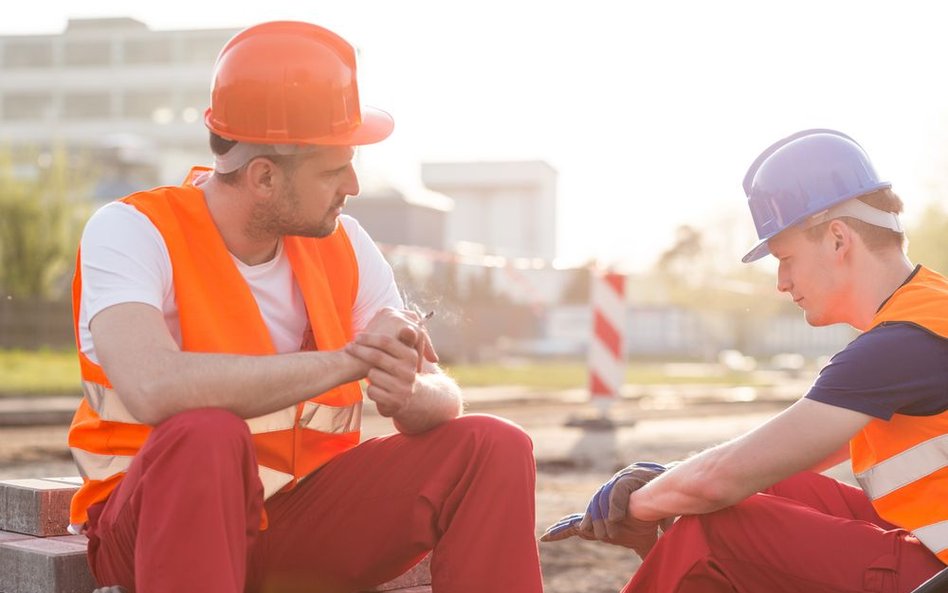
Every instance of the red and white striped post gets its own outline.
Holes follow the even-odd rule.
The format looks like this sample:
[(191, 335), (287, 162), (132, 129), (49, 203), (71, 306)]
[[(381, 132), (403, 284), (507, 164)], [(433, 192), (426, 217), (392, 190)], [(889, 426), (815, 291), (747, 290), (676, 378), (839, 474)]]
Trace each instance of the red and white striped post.
[(589, 377), (589, 389), (591, 398), (604, 418), (617, 397), (624, 382), (625, 366), (624, 328), (625, 324), (625, 275), (613, 272), (601, 273), (595, 270), (592, 273), (591, 295), (592, 321), (592, 337), (588, 354)]

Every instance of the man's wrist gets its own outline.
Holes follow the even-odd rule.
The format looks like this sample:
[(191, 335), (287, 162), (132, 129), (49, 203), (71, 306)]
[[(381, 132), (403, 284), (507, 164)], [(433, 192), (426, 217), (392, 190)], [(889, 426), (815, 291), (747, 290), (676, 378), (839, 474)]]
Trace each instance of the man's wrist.
[(333, 367), (339, 369), (342, 374), (341, 383), (347, 383), (360, 380), (366, 377), (368, 370), (368, 365), (354, 356), (350, 354), (343, 349), (330, 352), (332, 358), (330, 362)]

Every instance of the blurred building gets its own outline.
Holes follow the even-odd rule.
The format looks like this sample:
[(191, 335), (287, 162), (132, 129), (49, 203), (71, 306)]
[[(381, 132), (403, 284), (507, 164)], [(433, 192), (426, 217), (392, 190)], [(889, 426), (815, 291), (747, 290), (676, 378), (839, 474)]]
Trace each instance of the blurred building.
[(507, 257), (539, 258), (551, 262), (556, 256), (557, 171), (544, 161), (503, 161), (498, 162), (454, 162), (422, 164), (422, 180), (426, 187), (451, 197), (455, 205), (447, 230), (447, 246), (452, 249), (462, 246), (482, 245), (486, 253)]
[(417, 246), (429, 250), (440, 251), (445, 249), (448, 220), (453, 210), (453, 199), (429, 190), (402, 191), (386, 184), (372, 188), (365, 188), (358, 197), (349, 199), (345, 208), (345, 213), (355, 217), (376, 242), (392, 246), (397, 245)]
[(179, 182), (190, 165), (208, 163), (207, 133), (200, 121), (209, 102), (209, 83), (216, 55), (236, 29), (152, 31), (143, 23), (130, 18), (70, 19), (62, 34), (0, 36), (0, 126), (3, 142), (14, 149), (27, 148), (43, 152), (56, 142), (99, 163), (102, 181), (96, 191), (100, 199), (111, 199), (128, 191), (156, 184)]

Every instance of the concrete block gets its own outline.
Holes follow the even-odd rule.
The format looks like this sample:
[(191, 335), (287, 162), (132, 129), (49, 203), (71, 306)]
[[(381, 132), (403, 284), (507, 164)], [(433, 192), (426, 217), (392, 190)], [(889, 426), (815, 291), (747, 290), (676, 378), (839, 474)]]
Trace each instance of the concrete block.
[(17, 541), (30, 538), (31, 536), (23, 534), (16, 533), (4, 531), (0, 531), (0, 544), (8, 542)]
[(86, 555), (86, 546), (82, 543), (76, 543), (64, 538), (27, 538), (23, 540), (0, 542), (0, 591), (7, 593), (90, 593), (96, 586), (88, 566)]
[[(413, 589), (417, 587), (426, 587), (431, 584), (430, 563), (430, 554), (411, 569), (396, 579), (380, 585), (370, 590), (372, 592), (397, 592), (401, 593), (405, 591), (412, 593), (416, 593)], [(422, 590), (430, 591), (430, 587)]]
[(50, 479), (31, 479), (9, 480), (0, 482), (0, 530), (8, 531), (44, 537), (67, 534), (69, 506), (73, 494), (78, 487), (72, 478), (52, 478)]

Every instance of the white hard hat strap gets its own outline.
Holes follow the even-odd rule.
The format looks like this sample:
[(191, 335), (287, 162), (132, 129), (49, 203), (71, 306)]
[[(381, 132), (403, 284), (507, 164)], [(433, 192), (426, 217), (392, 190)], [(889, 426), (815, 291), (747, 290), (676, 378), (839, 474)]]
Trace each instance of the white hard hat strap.
[(804, 228), (809, 228), (830, 220), (841, 217), (849, 217), (876, 226), (889, 229), (899, 233), (905, 232), (897, 213), (885, 211), (874, 207), (858, 199), (854, 198), (835, 205), (810, 217), (803, 225)]

